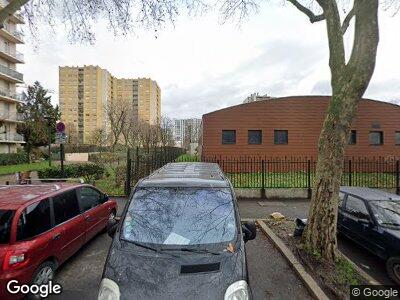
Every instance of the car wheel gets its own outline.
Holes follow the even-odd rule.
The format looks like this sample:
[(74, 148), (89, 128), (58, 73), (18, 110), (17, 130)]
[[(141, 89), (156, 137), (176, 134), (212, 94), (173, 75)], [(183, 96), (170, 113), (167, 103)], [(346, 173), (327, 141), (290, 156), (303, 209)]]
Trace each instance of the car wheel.
[(112, 211), (111, 212), (109, 215), (108, 221), (113, 220), (116, 218), (116, 213), (114, 210)]
[(392, 257), (387, 260), (386, 265), (387, 272), (389, 276), (396, 284), (400, 285), (400, 257)]
[(46, 261), (39, 266), (35, 272), (32, 278), (32, 283), (37, 285), (46, 284), (51, 280), (53, 280), (55, 273), (56, 266), (54, 262), (48, 261)]
[(108, 218), (107, 222), (103, 230), (102, 229), (102, 233), (103, 233), (107, 232), (108, 224), (109, 224), (111, 220), (115, 220), (116, 216), (116, 211), (114, 210), (112, 210), (109, 215)]

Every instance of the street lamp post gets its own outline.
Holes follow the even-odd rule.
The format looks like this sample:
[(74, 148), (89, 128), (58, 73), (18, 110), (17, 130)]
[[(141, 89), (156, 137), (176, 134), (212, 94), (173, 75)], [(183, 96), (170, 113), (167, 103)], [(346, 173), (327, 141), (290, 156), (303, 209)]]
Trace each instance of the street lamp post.
[(51, 166), (51, 123), (52, 119), (51, 116), (47, 115), (45, 115), (44, 118), (47, 122), (48, 128), (48, 149), (49, 163), (50, 168)]

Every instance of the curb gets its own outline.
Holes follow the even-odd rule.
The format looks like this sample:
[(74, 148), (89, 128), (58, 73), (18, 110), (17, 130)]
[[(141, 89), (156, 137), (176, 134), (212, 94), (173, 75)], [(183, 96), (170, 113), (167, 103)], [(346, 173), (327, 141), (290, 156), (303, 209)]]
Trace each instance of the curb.
[(350, 263), (353, 267), (359, 274), (362, 277), (366, 280), (369, 285), (381, 285), (383, 284), (376, 280), (368, 274), (354, 262), (349, 258), (341, 252), (339, 250), (339, 254)]
[(285, 245), (281, 239), (275, 235), (271, 229), (265, 224), (263, 220), (257, 218), (257, 223), (259, 224), (260, 228), (267, 237), (272, 241), (275, 246), (281, 253), (285, 257), (288, 262), (293, 268), (312, 296), (316, 299), (329, 300), (327, 296), (317, 283), (305, 269), (302, 265), (296, 258), (289, 248)]

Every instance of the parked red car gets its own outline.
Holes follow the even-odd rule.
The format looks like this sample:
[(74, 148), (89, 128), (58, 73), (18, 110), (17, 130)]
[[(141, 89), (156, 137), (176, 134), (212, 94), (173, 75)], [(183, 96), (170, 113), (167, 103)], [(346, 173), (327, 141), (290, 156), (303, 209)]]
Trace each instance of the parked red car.
[(6, 289), (7, 282), (13, 279), (18, 280), (20, 284), (40, 284), (52, 279), (56, 268), (72, 255), (83, 245), (107, 226), (109, 219), (116, 217), (117, 206), (115, 201), (110, 200), (108, 196), (92, 186), (84, 184), (56, 183), (58, 184), (0, 186), (0, 299), (12, 298)]

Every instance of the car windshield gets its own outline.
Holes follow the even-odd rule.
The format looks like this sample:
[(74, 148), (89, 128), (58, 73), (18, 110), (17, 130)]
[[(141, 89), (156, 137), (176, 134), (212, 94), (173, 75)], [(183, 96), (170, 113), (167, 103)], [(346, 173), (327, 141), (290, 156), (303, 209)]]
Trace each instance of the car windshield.
[(123, 225), (122, 236), (124, 240), (141, 243), (146, 243), (162, 245), (197, 245), (225, 243), (233, 240), (236, 234), (235, 211), (230, 188), (141, 188), (135, 192), (127, 212)]
[(374, 213), (376, 219), (379, 224), (383, 226), (389, 226), (400, 227), (400, 201), (380, 200), (382, 201), (370, 201), (370, 205)]
[(10, 236), (12, 220), (14, 215), (14, 211), (10, 210), (0, 210), (0, 244), (8, 244), (10, 240)]

